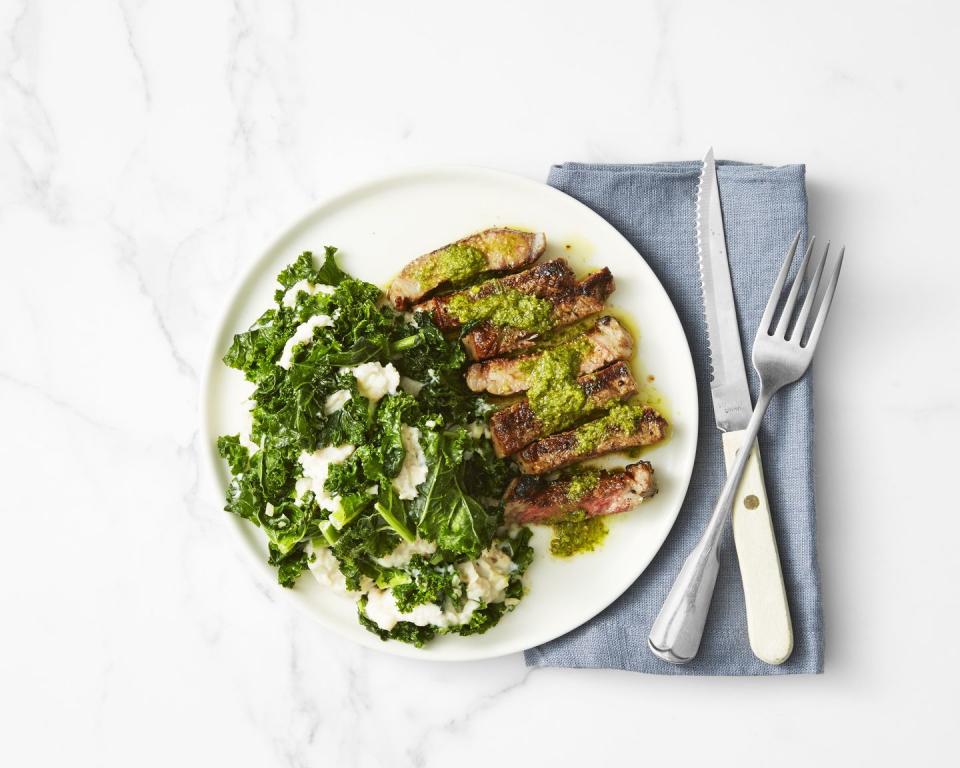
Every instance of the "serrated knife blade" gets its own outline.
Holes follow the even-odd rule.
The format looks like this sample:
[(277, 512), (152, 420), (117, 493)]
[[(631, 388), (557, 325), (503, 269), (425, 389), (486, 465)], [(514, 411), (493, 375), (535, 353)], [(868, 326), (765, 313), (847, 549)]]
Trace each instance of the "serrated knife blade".
[(730, 274), (714, 155), (712, 147), (704, 157), (697, 197), (697, 237), (699, 268), (712, 372), (711, 389), (716, 425), (721, 432), (744, 430), (748, 424), (753, 408), (746, 377), (735, 304)]

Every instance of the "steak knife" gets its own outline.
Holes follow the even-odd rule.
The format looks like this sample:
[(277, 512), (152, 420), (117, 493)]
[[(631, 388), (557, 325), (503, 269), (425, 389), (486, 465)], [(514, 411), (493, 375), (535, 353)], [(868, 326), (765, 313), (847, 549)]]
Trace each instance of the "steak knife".
[[(714, 155), (711, 147), (704, 158), (697, 198), (697, 239), (701, 283), (712, 370), (711, 391), (716, 424), (721, 433), (726, 467), (730, 468), (739, 450), (743, 449), (743, 435), (753, 409), (747, 382), (728, 261)], [(793, 632), (776, 541), (765, 488), (758, 444), (755, 440), (747, 449), (752, 452), (735, 498), (732, 523), (744, 591), (749, 640), (753, 653), (760, 659), (772, 665), (782, 664), (793, 650)]]

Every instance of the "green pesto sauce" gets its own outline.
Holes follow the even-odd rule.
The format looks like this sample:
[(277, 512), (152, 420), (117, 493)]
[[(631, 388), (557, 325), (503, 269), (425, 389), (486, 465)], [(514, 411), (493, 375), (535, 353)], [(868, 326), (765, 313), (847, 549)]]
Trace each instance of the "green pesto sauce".
[(575, 422), (586, 406), (586, 396), (577, 383), (577, 377), (582, 359), (589, 347), (588, 341), (582, 339), (546, 350), (532, 361), (522, 366), (522, 371), (528, 375), (531, 385), (527, 393), (529, 405), (542, 424), (544, 433), (551, 434)]
[(596, 317), (590, 317), (568, 326), (563, 326), (552, 329), (547, 333), (541, 336), (538, 343), (542, 347), (552, 347), (561, 345), (575, 339), (579, 339), (596, 324)]
[(446, 282), (461, 283), (479, 274), (487, 269), (487, 256), (477, 248), (460, 243), (455, 243), (431, 255), (414, 273), (414, 277), (420, 284), (422, 289), (435, 287)]
[(618, 404), (611, 407), (607, 414), (601, 418), (581, 426), (575, 432), (577, 443), (576, 451), (580, 454), (588, 453), (596, 449), (607, 436), (613, 433), (626, 433), (631, 431), (644, 413), (645, 407), (641, 405), (630, 405)]
[(448, 302), (447, 309), (463, 324), (479, 321), (488, 321), (497, 326), (510, 326), (526, 331), (540, 333), (547, 331), (551, 324), (552, 305), (549, 301), (509, 288), (501, 288), (490, 294), (478, 298), (479, 286), (455, 296)]
[(599, 484), (600, 474), (598, 470), (591, 468), (586, 468), (579, 471), (572, 476), (570, 480), (570, 484), (567, 491), (567, 498), (575, 502), (580, 500), (596, 487)]
[(550, 550), (553, 555), (560, 557), (570, 557), (578, 553), (592, 551), (598, 547), (606, 537), (608, 530), (603, 518), (598, 517), (588, 518), (583, 510), (578, 510), (563, 519), (553, 523), (553, 537), (550, 544)]

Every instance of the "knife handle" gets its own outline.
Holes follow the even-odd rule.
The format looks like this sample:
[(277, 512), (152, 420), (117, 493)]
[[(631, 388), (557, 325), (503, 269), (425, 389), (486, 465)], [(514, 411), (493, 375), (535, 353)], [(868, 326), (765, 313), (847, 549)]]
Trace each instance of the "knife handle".
[[(734, 499), (732, 525), (744, 591), (749, 641), (755, 656), (769, 664), (778, 665), (787, 660), (793, 649), (793, 631), (769, 505), (765, 488), (758, 444), (754, 440), (749, 459)], [(743, 443), (744, 431), (722, 433), (725, 462), (728, 471)]]

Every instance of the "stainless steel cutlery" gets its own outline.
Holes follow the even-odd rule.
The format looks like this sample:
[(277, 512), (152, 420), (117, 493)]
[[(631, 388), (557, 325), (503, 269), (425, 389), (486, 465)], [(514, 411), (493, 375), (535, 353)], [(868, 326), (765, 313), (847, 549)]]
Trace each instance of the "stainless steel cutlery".
[(712, 373), (710, 386), (716, 425), (721, 434), (726, 470), (730, 470), (738, 452), (746, 444), (750, 455), (734, 499), (732, 525), (743, 587), (749, 641), (755, 656), (770, 664), (780, 664), (790, 656), (793, 648), (793, 630), (774, 529), (765, 486), (758, 442), (744, 443), (745, 432), (753, 407), (748, 387), (729, 266), (716, 167), (712, 147), (704, 158), (697, 198), (697, 244), (703, 303), (709, 344)]
[[(777, 309), (783, 299), (784, 288), (801, 236), (799, 232), (790, 247), (770, 296), (754, 341), (752, 358), (761, 382), (758, 400), (740, 438), (740, 445), (751, 449), (738, 451), (704, 533), (685, 561), (652, 627), (648, 641), (651, 652), (670, 663), (683, 664), (694, 658), (699, 648), (719, 569), (718, 548), (723, 528), (731, 513), (744, 472), (754, 455), (753, 447), (764, 414), (773, 396), (784, 386), (799, 379), (808, 368), (820, 337), (835, 291), (843, 259), (843, 248), (830, 267), (825, 289), (817, 304), (818, 290), (827, 265), (828, 245), (808, 281), (807, 277), (814, 248), (814, 238), (810, 241), (779, 315)], [(711, 327), (708, 293), (718, 291), (716, 271), (724, 272), (717, 259), (710, 261), (716, 270), (710, 277), (704, 269), (704, 291), (708, 309), (708, 327)], [(731, 380), (739, 379), (734, 365), (739, 347), (725, 351), (719, 370), (721, 377), (727, 372)], [(717, 361), (714, 336), (718, 327), (723, 334), (716, 343), (731, 343), (731, 333), (720, 324), (724, 317), (720, 317), (711, 329), (711, 355)], [(709, 236), (717, 226), (722, 233), (722, 221), (708, 219)], [(730, 303), (717, 311), (733, 312), (731, 292)], [(798, 311), (797, 304), (805, 282), (807, 287)], [(729, 280), (728, 270), (718, 278)], [(736, 333), (736, 318), (733, 314), (733, 329)], [(725, 246), (722, 265), (726, 267)], [(736, 428), (740, 424), (732, 423), (727, 428)], [(738, 395), (743, 404), (743, 388)], [(778, 663), (775, 652), (771, 663)]]

